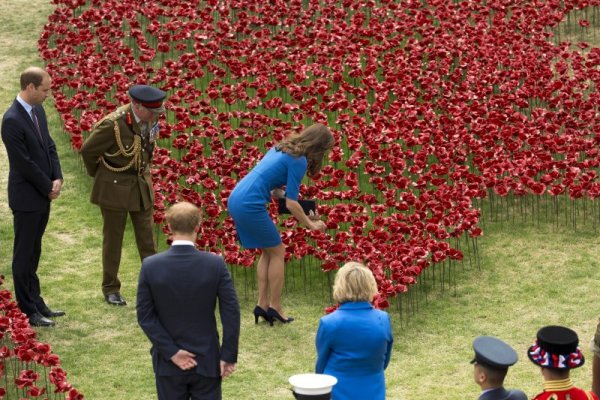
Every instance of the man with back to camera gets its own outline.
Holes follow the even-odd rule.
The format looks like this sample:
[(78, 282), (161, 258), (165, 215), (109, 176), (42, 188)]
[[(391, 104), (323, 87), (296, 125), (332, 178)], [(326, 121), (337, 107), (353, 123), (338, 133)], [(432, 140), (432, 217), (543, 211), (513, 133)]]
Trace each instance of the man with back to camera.
[[(240, 311), (236, 293), (228, 270), (222, 257), (195, 249), (197, 232), (201, 224), (200, 210), (192, 203), (182, 202), (172, 206), (166, 213), (166, 220), (172, 235), (172, 245), (168, 250), (144, 259), (139, 277), (137, 300), (137, 317), (139, 325), (152, 343), (151, 352), (158, 396), (161, 400), (184, 399), (221, 399), (221, 379), (233, 373), (237, 359), (240, 328)], [(220, 346), (215, 316), (216, 301), (218, 300), (223, 338)]]
[(41, 290), (37, 271), (41, 254), (42, 238), (49, 219), (51, 202), (59, 197), (63, 182), (61, 168), (55, 144), (49, 133), (45, 111), (42, 104), (49, 94), (51, 87), (51, 76), (44, 70), (38, 67), (29, 67), (20, 76), (20, 91), (13, 103), (3, 116), (1, 134), (9, 160), (8, 194), (9, 206), (13, 213), (14, 243), (13, 249), (12, 272), (16, 299), (21, 311), (27, 315), (31, 325), (47, 327), (55, 325), (51, 318), (66, 315), (63, 311), (49, 309), (41, 295)]
[(518, 360), (517, 354), (513, 348), (501, 340), (494, 337), (486, 336), (478, 336), (473, 343), (473, 347), (475, 354), (474, 358), (471, 362), (474, 366), (474, 380), (480, 386), (482, 391), (478, 400), (527, 400), (525, 393), (520, 390), (508, 390), (504, 388), (504, 380), (507, 374), (509, 367), (515, 364)]
[(126, 302), (120, 293), (121, 283), (118, 277), (120, 265), (123, 239), (128, 213), (131, 219), (141, 260), (156, 253), (152, 220), (154, 195), (150, 172), (155, 140), (158, 135), (158, 119), (165, 110), (163, 103), (166, 93), (156, 88), (145, 85), (134, 85), (129, 90), (131, 103), (121, 107), (98, 122), (81, 148), (81, 154), (88, 174), (95, 178), (90, 201), (100, 207), (103, 219), (103, 238), (102, 261), (103, 270), (102, 291), (107, 303), (118, 306), (125, 306)]
[(593, 392), (581, 389), (575, 386), (570, 377), (570, 370), (584, 366), (585, 358), (578, 345), (579, 341), (577, 333), (571, 329), (563, 326), (552, 325), (544, 327), (538, 330), (534, 343), (528, 350), (528, 358), (539, 367), (543, 380), (543, 391), (535, 396), (533, 400), (599, 400)]

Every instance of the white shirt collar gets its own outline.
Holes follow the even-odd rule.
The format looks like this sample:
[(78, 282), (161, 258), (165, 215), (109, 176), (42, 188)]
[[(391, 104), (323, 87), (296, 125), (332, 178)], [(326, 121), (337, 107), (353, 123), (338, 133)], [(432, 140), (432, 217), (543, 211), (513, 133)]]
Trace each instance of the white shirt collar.
[(24, 107), (28, 114), (29, 115), (31, 116), (31, 112), (33, 107), (29, 104), (23, 99), (21, 98), (19, 94), (17, 94), (16, 100)]
[(195, 246), (195, 245), (192, 241), (184, 240), (174, 240), (171, 244), (171, 246), (177, 246), (182, 245)]

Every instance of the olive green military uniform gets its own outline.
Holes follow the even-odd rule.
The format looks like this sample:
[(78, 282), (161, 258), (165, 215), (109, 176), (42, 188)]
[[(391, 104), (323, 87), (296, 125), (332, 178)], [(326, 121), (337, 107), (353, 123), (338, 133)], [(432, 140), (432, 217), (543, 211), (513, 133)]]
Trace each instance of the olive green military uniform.
[(103, 230), (103, 250), (102, 255), (103, 273), (102, 290), (105, 296), (120, 291), (121, 284), (118, 277), (123, 237), (128, 213), (131, 217), (137, 245), (141, 260), (157, 252), (152, 227), (153, 202), (154, 196), (149, 168), (151, 162), (154, 145), (153, 140), (149, 139), (150, 129), (145, 122), (137, 123), (130, 104), (121, 107), (101, 120), (95, 127), (81, 149), (81, 154), (88, 173), (94, 180), (90, 201), (101, 208), (104, 223)]

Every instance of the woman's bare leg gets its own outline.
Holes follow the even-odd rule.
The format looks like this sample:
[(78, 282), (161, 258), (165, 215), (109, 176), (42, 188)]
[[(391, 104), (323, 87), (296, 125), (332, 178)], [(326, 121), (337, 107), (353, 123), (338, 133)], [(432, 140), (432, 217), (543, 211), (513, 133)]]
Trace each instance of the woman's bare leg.
[(282, 312), (281, 296), (283, 291), (285, 274), (284, 276), (285, 246), (281, 244), (277, 246), (262, 250), (268, 255), (268, 285), (270, 289), (270, 306), (276, 310), (285, 318), (284, 314)]
[(269, 284), (268, 277), (270, 258), (269, 254), (263, 249), (257, 265), (258, 296), (257, 304), (266, 311), (268, 308), (270, 303), (269, 298)]

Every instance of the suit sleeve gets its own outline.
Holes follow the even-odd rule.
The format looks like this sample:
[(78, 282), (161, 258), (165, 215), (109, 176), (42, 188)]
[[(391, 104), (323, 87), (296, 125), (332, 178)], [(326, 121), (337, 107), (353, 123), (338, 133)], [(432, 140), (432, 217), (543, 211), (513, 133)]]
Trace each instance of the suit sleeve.
[(386, 369), (390, 361), (391, 357), (392, 350), (393, 344), (393, 336), (390, 317), (388, 313), (386, 313), (387, 321), (387, 334), (388, 340), (387, 345), (387, 349), (384, 362), (384, 369)]
[(320, 319), (319, 325), (316, 336), (316, 345), (317, 357), (315, 369), (315, 373), (323, 373), (328, 362), (329, 357), (331, 352), (331, 335), (327, 331), (327, 324), (323, 322), (323, 319)]
[(49, 135), (49, 153), (52, 165), (52, 180), (61, 179), (62, 181), (63, 177), (60, 162), (57, 151), (56, 152), (56, 147), (55, 143)]
[(180, 347), (174, 341), (161, 323), (156, 313), (150, 286), (147, 281), (147, 272), (143, 263), (139, 278), (136, 307), (138, 323), (155, 348), (165, 360), (170, 360), (172, 356), (176, 354)]
[(221, 351), (221, 360), (230, 363), (237, 363), (238, 347), (240, 331), (240, 309), (235, 289), (230, 275), (223, 260), (221, 259), (222, 266), (218, 292), (219, 310), (221, 321), (223, 328), (223, 341)]
[[(33, 186), (42, 194), (46, 196), (52, 191), (52, 181), (44, 171), (31, 159), (25, 138), (25, 133), (19, 122), (14, 118), (7, 118), (3, 120), (1, 132), (11, 166), (28, 182)], [(56, 152), (55, 146), (53, 146), (55, 156)]]
[(86, 169), (89, 176), (95, 176), (99, 161), (99, 157), (105, 153), (114, 143), (114, 121), (107, 119), (96, 126), (88, 138), (84, 142), (81, 148), (81, 155)]
[[(48, 153), (50, 158), (52, 169), (52, 173), (51, 180), (61, 179), (62, 181), (63, 177), (60, 162), (56, 148), (55, 143), (48, 130), (48, 137), (47, 135), (48, 145)], [(42, 125), (47, 128), (48, 127), (46, 114), (43, 107), (39, 107), (38, 109), (41, 114), (42, 120)]]

